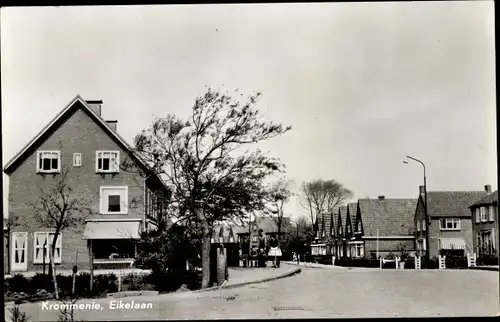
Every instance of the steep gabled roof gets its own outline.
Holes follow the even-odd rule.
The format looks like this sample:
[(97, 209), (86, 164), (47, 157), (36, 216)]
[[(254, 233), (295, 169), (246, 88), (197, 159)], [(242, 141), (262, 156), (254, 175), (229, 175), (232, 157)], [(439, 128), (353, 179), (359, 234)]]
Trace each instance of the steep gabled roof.
[(414, 217), (417, 203), (417, 199), (359, 199), (359, 207), (364, 229), (364, 235), (369, 236), (377, 236), (377, 229), (379, 232), (379, 236), (404, 236), (413, 235), (414, 229)]
[[(130, 156), (134, 158), (138, 165), (147, 170), (146, 162), (134, 152), (132, 148), (118, 133), (111, 128), (105, 120), (94, 112), (89, 106), (87, 102), (79, 95), (78, 95), (68, 103), (39, 133), (19, 152), (10, 160), (4, 168), (4, 172), (7, 174), (11, 174), (22, 161), (28, 156), (30, 152), (38, 143), (44, 139), (57, 128), (61, 125), (61, 121), (69, 114), (80, 108), (84, 110), (100, 127), (126, 151), (129, 152)], [(166, 185), (159, 175), (155, 174), (155, 176), (166, 188)]]
[(468, 207), (475, 202), (486, 196), (486, 191), (429, 191), (427, 195), (428, 209), (428, 215), (434, 217), (449, 217), (453, 216), (470, 217), (471, 213)]
[(491, 193), (472, 204), (470, 207), (486, 205), (494, 205), (498, 204), (498, 190), (492, 193)]
[(347, 210), (347, 206), (341, 206), (339, 209), (338, 213), (337, 226), (337, 230), (338, 234), (336, 235), (339, 237), (343, 237), (345, 232), (345, 227), (344, 227), (346, 220)]

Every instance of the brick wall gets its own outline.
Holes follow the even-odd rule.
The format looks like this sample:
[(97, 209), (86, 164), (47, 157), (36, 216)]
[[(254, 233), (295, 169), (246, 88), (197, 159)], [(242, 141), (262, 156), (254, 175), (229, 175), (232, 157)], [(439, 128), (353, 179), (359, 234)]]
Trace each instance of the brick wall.
[(466, 248), (465, 253), (472, 252), (473, 248), (473, 237), (472, 222), (470, 218), (460, 218), (460, 225), (461, 229), (458, 231), (448, 231), (440, 229), (440, 218), (436, 217), (431, 217), (431, 224), (429, 228), (430, 235), (429, 236), (429, 247), (430, 257), (438, 256), (439, 252), (439, 238), (460, 238), (464, 239), (466, 244)]
[[(100, 186), (128, 186), (129, 205), (132, 199), (142, 201), (144, 190), (141, 180), (137, 175), (121, 171), (116, 174), (95, 174), (95, 164), (96, 150), (120, 150), (120, 162), (124, 159), (125, 153), (113, 139), (84, 111), (77, 109), (45, 140), (32, 150), (28, 157), (24, 160), (10, 176), (9, 214), (19, 216), (19, 226), (11, 230), (15, 232), (28, 232), (28, 271), (42, 266), (33, 263), (34, 249), (33, 232), (38, 231), (46, 231), (35, 220), (29, 201), (34, 202), (40, 187), (46, 189), (52, 185), (54, 174), (36, 174), (36, 150), (61, 150), (61, 165), (69, 168), (69, 183), (75, 190), (91, 200), (96, 215), (92, 217), (119, 218), (130, 217), (143, 219), (144, 215), (143, 207), (129, 207), (128, 215), (99, 215), (99, 196)], [(78, 261), (82, 266), (88, 265), (87, 242), (82, 239), (83, 226), (74, 231), (62, 231), (62, 267), (71, 268), (75, 261), (75, 250), (79, 248)], [(73, 153), (82, 153), (82, 167), (73, 167), (72, 159)]]

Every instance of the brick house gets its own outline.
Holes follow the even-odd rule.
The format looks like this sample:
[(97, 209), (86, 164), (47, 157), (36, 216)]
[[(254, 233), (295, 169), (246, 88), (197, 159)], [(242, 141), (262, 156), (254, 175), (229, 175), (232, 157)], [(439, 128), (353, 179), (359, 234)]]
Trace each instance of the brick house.
[(398, 248), (403, 247), (411, 254), (414, 250), (414, 217), (417, 204), (417, 199), (389, 199), (379, 195), (378, 199), (371, 199), (367, 198), (358, 200), (357, 215), (357, 231), (361, 227), (362, 234), (357, 238), (363, 241), (362, 246), (356, 246), (364, 248), (360, 251), (364, 258), (371, 258), (384, 257), (390, 254), (398, 255)]
[(363, 231), (364, 233), (363, 223), (361, 219), (361, 214), (358, 210), (358, 203), (349, 203), (347, 206), (347, 223), (346, 230), (347, 234), (346, 236), (348, 247), (348, 251), (347, 251), (349, 258), (364, 258), (364, 250)]
[(497, 223), (498, 225), (498, 190), (492, 193), (491, 192), (491, 186), (487, 185), (485, 188), (487, 195), (474, 203), (469, 207), (473, 218), (473, 248), (475, 253), (480, 257), (489, 256), (494, 257), (498, 257), (498, 253), (499, 237)]
[(318, 228), (316, 237), (313, 244), (311, 244), (311, 255), (316, 256), (320, 255), (321, 256), (331, 256), (335, 254), (334, 245), (335, 234), (334, 215), (335, 209), (331, 213), (323, 213), (318, 221)]
[(347, 206), (342, 206), (338, 208), (335, 225), (336, 229), (335, 228), (334, 251), (334, 255), (338, 258), (345, 258), (347, 253), (347, 243), (345, 233), (345, 225), (347, 213)]
[[(440, 253), (445, 254), (451, 254), (463, 256), (468, 252), (473, 253), (473, 238), (471, 214), (469, 206), (488, 194), (484, 191), (427, 191), (428, 212), (430, 224), (428, 228), (425, 219), (425, 209), (424, 205), (425, 195), (425, 189), (421, 185), (414, 220), (416, 247), (417, 252), (423, 255), (425, 250), (429, 247), (429, 254), (430, 258), (437, 257)], [(429, 233), (428, 246), (425, 238)]]
[[(93, 214), (87, 218), (85, 226), (63, 230), (59, 236), (54, 257), (57, 267), (67, 269), (78, 263), (79, 269), (89, 269), (90, 252), (94, 257), (94, 264), (101, 267), (131, 266), (136, 255), (136, 242), (140, 237), (140, 232), (154, 228), (165, 211), (160, 201), (169, 197), (169, 191), (159, 176), (148, 170), (147, 166), (132, 152), (132, 148), (117, 134), (117, 121), (106, 121), (101, 115), (102, 101), (86, 101), (77, 95), (70, 103), (5, 166), (4, 171), (9, 177), (9, 214), (18, 217), (18, 224), (10, 230), (11, 271), (41, 271), (43, 262), (48, 263), (48, 248), (54, 232), (49, 228), (40, 226), (34, 219), (32, 207), (28, 205), (35, 202), (39, 189), (49, 188), (63, 168), (68, 171), (68, 184), (77, 192), (88, 197), (92, 204)], [(145, 176), (139, 175), (137, 171), (122, 171), (119, 160), (132, 159), (137, 170), (141, 169)]]

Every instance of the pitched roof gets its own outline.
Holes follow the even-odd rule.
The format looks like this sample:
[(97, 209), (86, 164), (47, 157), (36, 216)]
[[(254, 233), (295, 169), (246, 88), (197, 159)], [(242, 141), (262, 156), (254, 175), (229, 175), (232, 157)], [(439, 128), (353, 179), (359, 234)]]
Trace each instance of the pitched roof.
[(470, 217), (471, 213), (468, 207), (475, 202), (486, 196), (486, 191), (430, 191), (427, 193), (428, 211), (429, 216), (437, 217), (448, 216), (461, 216)]
[[(278, 225), (274, 219), (266, 216), (257, 216), (253, 222), (257, 224), (258, 229), (263, 229), (264, 233), (276, 233), (278, 230)], [(234, 228), (235, 234), (241, 234), (248, 233), (249, 229), (248, 224), (243, 226), (239, 226)], [(282, 227), (281, 231), (284, 232), (286, 231), (286, 227), (290, 224), (290, 218), (286, 217), (283, 217)]]
[(347, 206), (341, 206), (337, 214), (337, 220), (336, 225), (337, 225), (336, 229), (339, 229), (340, 227), (340, 232), (343, 232), (345, 229), (346, 218), (347, 212)]
[(491, 193), (472, 204), (471, 207), (473, 206), (486, 205), (491, 205), (498, 204), (498, 190), (492, 193)]
[[(26, 146), (11, 159), (4, 168), (4, 173), (9, 174), (13, 172), (20, 161), (27, 157), (31, 149), (49, 133), (54, 129), (61, 125), (59, 121), (76, 109), (81, 108), (98, 124), (103, 128), (105, 132), (127, 151), (138, 163), (140, 165), (147, 168), (144, 160), (134, 152), (132, 148), (116, 131), (112, 129), (102, 117), (98, 115), (89, 107), (88, 102), (83, 99), (80, 95), (76, 95), (65, 108), (64, 108), (39, 132)], [(165, 186), (166, 185), (159, 175), (155, 175), (160, 182)]]
[(404, 236), (413, 235), (414, 229), (414, 216), (416, 209), (417, 199), (359, 199), (359, 204), (361, 219), (363, 223), (364, 233), (367, 236), (377, 236), (377, 229), (379, 232), (379, 236)]

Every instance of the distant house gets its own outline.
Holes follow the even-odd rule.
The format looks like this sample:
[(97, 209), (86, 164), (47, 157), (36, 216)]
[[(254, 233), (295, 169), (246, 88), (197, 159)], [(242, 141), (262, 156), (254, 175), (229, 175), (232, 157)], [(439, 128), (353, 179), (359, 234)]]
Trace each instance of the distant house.
[(350, 203), (347, 205), (346, 226), (347, 254), (349, 258), (364, 258), (364, 242), (362, 238), (364, 230), (363, 229), (363, 224), (361, 218), (361, 214), (358, 210), (358, 203)]
[[(275, 219), (265, 216), (256, 216), (252, 221), (251, 225), (246, 225), (234, 228), (234, 232), (238, 237), (238, 243), (244, 236), (248, 236), (255, 231), (256, 232), (261, 229), (263, 230), (264, 234), (268, 237), (273, 234), (278, 235), (278, 225)], [(289, 232), (291, 225), (290, 218), (284, 216), (281, 229), (280, 236), (284, 236)]]
[(378, 199), (371, 199), (367, 198), (358, 200), (356, 229), (362, 231), (361, 238), (355, 236), (355, 240), (360, 240), (364, 243), (355, 244), (357, 248), (364, 247), (357, 255), (362, 253), (364, 258), (371, 258), (384, 257), (391, 253), (398, 256), (398, 249), (404, 247), (410, 254), (414, 249), (414, 216), (417, 203), (417, 199), (389, 199), (379, 195)]
[(498, 257), (498, 253), (499, 237), (497, 223), (498, 225), (498, 190), (492, 193), (491, 192), (491, 186), (487, 185), (485, 188), (487, 195), (472, 204), (469, 208), (474, 219), (473, 222), (473, 248), (475, 253), (480, 257), (489, 256)]
[[(425, 219), (425, 209), (424, 205), (425, 195), (425, 191), (423, 186), (421, 186), (414, 220), (415, 226), (416, 247), (418, 252), (422, 254), (428, 247), (430, 258), (443, 254), (459, 255), (463, 256), (468, 252), (473, 253), (473, 234), (471, 214), (469, 206), (487, 195), (487, 191), (428, 191), (427, 194), (428, 211), (430, 226), (427, 227)], [(429, 245), (426, 244), (426, 237), (429, 233)]]
[[(54, 235), (53, 227), (44, 227), (35, 220), (31, 204), (35, 202), (40, 188), (50, 188), (54, 182), (61, 174), (62, 169), (68, 169), (68, 184), (77, 193), (92, 202), (94, 214), (86, 219), (86, 223), (75, 229), (66, 229), (58, 236), (54, 259), (55, 264), (59, 267), (69, 269), (76, 264), (81, 268), (89, 269), (89, 253), (95, 257), (94, 264), (106, 267), (129, 266), (135, 261), (137, 241), (141, 232), (156, 228), (159, 220), (167, 212), (162, 201), (169, 198), (170, 192), (159, 175), (149, 170), (147, 166), (117, 132), (117, 121), (106, 120), (101, 116), (102, 101), (87, 101), (77, 96), (5, 166), (4, 172), (9, 176), (9, 216), (16, 216), (20, 223), (10, 229), (10, 237), (11, 271), (40, 271), (44, 263), (49, 263), (48, 250)], [(121, 170), (120, 161), (128, 157), (136, 168), (129, 172)], [(144, 177), (138, 174), (139, 170), (147, 175)]]
[(347, 206), (342, 206), (338, 208), (337, 216), (336, 217), (337, 219), (335, 223), (336, 229), (335, 228), (334, 251), (334, 256), (337, 258), (345, 258), (347, 251), (346, 252), (347, 244), (345, 232), (345, 225), (347, 213)]
[(318, 224), (318, 228), (317, 235), (313, 244), (311, 244), (311, 255), (316, 256), (320, 256), (333, 255), (334, 251), (335, 227), (334, 214), (334, 210), (329, 213), (324, 213), (321, 215), (319, 220), (317, 219)]

